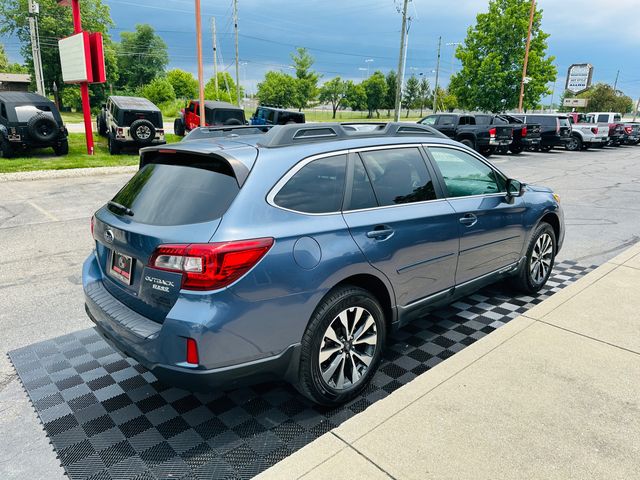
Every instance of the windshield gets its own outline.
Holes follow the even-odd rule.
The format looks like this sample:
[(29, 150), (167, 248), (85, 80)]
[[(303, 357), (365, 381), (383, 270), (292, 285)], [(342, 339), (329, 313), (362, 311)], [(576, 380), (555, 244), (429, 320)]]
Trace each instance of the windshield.
[(45, 105), (21, 105), (15, 107), (15, 112), (17, 119), (18, 123), (25, 123), (29, 121), (32, 117), (38, 114), (42, 114), (56, 120), (56, 118), (53, 113), (50, 105), (43, 104)]

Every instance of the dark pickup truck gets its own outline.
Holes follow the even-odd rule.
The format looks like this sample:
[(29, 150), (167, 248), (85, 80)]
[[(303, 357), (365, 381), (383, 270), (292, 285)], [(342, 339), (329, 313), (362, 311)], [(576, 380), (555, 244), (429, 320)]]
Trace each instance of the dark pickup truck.
[(531, 147), (535, 150), (540, 150), (544, 152), (550, 151), (554, 147), (566, 146), (570, 141), (572, 137), (572, 128), (568, 116), (563, 114), (519, 114), (512, 114), (512, 116), (526, 123), (538, 123), (541, 127), (540, 133), (541, 135), (541, 141), (538, 147)]
[(449, 137), (477, 151), (486, 156), (488, 156), (495, 152), (496, 148), (503, 146), (509, 146), (513, 139), (513, 126), (509, 125), (493, 125), (481, 124), (476, 121), (475, 115), (469, 114), (444, 113), (440, 114), (428, 115), (417, 123), (430, 126), (438, 130)]
[(539, 147), (541, 140), (541, 125), (536, 123), (526, 123), (508, 114), (495, 115), (491, 114), (475, 114), (476, 123), (487, 125), (509, 125), (513, 127), (513, 140), (510, 145), (500, 147), (501, 153), (507, 153), (507, 150), (514, 154), (518, 154), (527, 149)]

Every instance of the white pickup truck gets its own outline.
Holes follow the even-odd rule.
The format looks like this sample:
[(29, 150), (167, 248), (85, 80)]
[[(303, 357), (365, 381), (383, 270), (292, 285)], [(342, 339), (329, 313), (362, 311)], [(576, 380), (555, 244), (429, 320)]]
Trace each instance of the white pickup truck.
[(577, 112), (571, 112), (567, 114), (572, 125), (572, 136), (570, 141), (566, 144), (565, 149), (573, 151), (584, 149), (591, 147), (596, 147), (600, 148), (605, 146), (609, 141), (609, 127), (608, 123), (596, 124), (593, 116)]

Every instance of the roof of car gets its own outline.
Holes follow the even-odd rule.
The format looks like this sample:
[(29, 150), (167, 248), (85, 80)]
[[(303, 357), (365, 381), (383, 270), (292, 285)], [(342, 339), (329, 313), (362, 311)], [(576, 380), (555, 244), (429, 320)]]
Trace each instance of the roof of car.
[(38, 94), (30, 92), (5, 91), (0, 93), (0, 100), (6, 103), (53, 103), (49, 99)]
[(119, 108), (126, 109), (138, 110), (157, 111), (161, 111), (158, 107), (148, 99), (141, 97), (119, 96), (111, 96), (110, 98)]
[[(205, 107), (211, 109), (225, 109), (242, 110), (241, 108), (237, 106), (227, 102), (221, 101), (217, 101), (205, 100)], [(198, 102), (198, 100), (193, 100), (194, 102)]]
[(304, 115), (304, 112), (300, 112), (292, 110), (284, 109), (286, 108), (281, 107), (266, 105), (260, 105), (256, 108), (270, 109), (269, 110), (284, 112), (295, 114)]

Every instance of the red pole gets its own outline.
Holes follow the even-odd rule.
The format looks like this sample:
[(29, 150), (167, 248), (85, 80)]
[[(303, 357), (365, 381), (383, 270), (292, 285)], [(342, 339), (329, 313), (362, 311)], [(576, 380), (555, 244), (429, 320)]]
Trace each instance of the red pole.
[(202, 127), (206, 126), (204, 96), (204, 77), (203, 70), (202, 49), (201, 26), (201, 21), (200, 0), (195, 0), (195, 9), (196, 31), (196, 41), (197, 53), (198, 71), (199, 93), (199, 104), (200, 126)]
[[(84, 121), (86, 141), (87, 151), (88, 155), (94, 155), (94, 147), (90, 106), (88, 82), (82, 82), (80, 85), (82, 106)], [(74, 33), (78, 33), (82, 32), (81, 18), (79, 0), (72, 0), (72, 12), (74, 29)]]

